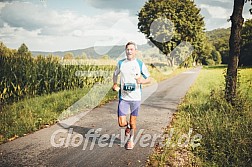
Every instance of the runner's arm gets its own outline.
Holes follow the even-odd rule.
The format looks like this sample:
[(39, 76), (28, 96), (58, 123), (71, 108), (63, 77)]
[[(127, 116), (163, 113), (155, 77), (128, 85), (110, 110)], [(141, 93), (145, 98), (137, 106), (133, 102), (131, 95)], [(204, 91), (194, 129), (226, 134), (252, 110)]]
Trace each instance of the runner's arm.
[(116, 68), (116, 69), (113, 74), (113, 85), (112, 89), (115, 90), (116, 90), (118, 86), (117, 82), (119, 73), (120, 73), (120, 68), (119, 70), (118, 64)]
[(137, 84), (145, 84), (150, 83), (151, 79), (150, 81), (150, 77), (146, 78), (140, 77), (136, 79)]
[(141, 71), (142, 76), (138, 76), (140, 77), (136, 78), (136, 82), (139, 84), (146, 84), (151, 82), (150, 75), (150, 74), (145, 64), (146, 63), (143, 63), (142, 68), (142, 73)]

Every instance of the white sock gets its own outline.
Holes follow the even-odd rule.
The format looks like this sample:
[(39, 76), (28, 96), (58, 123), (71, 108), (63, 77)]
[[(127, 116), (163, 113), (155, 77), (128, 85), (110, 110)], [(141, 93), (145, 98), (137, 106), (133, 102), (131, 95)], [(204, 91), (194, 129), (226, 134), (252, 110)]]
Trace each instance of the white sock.
[(134, 131), (135, 130), (131, 129), (130, 134), (130, 141), (133, 141), (134, 137)]
[(129, 139), (132, 143), (134, 139), (134, 136), (130, 136), (130, 139)]
[(127, 128), (131, 129), (129, 128), (131, 128), (129, 123), (127, 123)]

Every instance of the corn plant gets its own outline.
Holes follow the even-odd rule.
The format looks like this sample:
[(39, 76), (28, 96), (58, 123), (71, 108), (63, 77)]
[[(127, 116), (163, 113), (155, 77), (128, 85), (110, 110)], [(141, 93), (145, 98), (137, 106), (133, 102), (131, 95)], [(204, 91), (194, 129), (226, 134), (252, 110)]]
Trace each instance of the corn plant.
[(1, 104), (10, 103), (17, 101), (26, 97), (31, 97), (44, 94), (47, 94), (64, 90), (68, 90), (78, 88), (88, 87), (92, 87), (96, 82), (104, 82), (105, 78), (98, 74), (94, 76), (75, 76), (76, 71), (84, 71), (88, 72), (93, 71), (112, 71), (114, 68), (114, 66), (108, 65), (104, 66), (100, 66), (88, 64), (80, 65), (62, 65), (59, 58), (52, 55), (46, 57), (42, 56), (32, 57), (26, 49), (20, 49), (17, 51), (9, 49), (1, 45), (3, 43), (0, 43), (0, 67), (1, 65), (0, 74), (0, 100)]

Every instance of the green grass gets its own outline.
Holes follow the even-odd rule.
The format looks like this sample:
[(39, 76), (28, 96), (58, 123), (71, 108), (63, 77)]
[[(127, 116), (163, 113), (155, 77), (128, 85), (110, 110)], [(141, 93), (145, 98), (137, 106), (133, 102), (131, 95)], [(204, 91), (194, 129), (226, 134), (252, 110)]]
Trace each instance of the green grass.
[[(19, 102), (14, 103), (14, 104), (3, 107), (0, 113), (0, 143), (5, 142), (9, 140), (15, 139), (16, 137), (23, 136), (28, 133), (30, 133), (45, 127), (46, 126), (54, 124), (58, 121), (58, 119), (62, 112), (77, 101), (86, 94), (89, 90), (89, 88), (85, 88), (81, 89), (63, 91), (46, 95), (35, 97), (36, 98), (25, 99)], [(107, 95), (100, 104), (101, 105), (111, 100), (116, 98), (117, 93), (110, 90)]]
[(202, 135), (202, 139), (199, 141), (200, 146), (194, 148), (192, 144), (187, 147), (179, 147), (177, 144), (175, 148), (168, 145), (166, 147), (156, 148), (158, 150), (150, 157), (149, 166), (183, 166), (250, 166), (252, 162), (251, 154), (252, 156), (252, 130), (252, 112), (251, 114), (252, 94), (251, 84), (252, 78), (252, 68), (244, 68), (239, 70), (239, 78), (238, 97), (235, 106), (229, 105), (224, 99), (224, 74), (225, 72), (224, 67), (212, 68), (205, 67), (201, 72), (196, 82), (187, 94), (182, 104), (180, 104), (178, 111), (174, 116), (171, 126), (168, 127), (165, 133), (169, 135), (171, 128), (175, 128), (175, 132), (172, 138), (172, 143), (177, 143), (182, 134), (187, 134), (190, 128), (192, 128), (191, 138), (196, 134)]
[(187, 70), (189, 69), (187, 68), (179, 68), (165, 67), (157, 66), (153, 68), (150, 65), (148, 68), (151, 76), (156, 82), (160, 82), (161, 81), (172, 77), (178, 74)]

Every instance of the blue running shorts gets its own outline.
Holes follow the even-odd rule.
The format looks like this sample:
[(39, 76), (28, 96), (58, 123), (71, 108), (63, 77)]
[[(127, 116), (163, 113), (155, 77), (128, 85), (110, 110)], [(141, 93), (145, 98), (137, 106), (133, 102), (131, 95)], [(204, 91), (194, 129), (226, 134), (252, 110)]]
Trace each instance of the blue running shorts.
[(140, 108), (141, 102), (142, 101), (128, 101), (121, 99), (120, 98), (118, 105), (118, 116), (124, 116), (128, 114), (132, 115), (133, 116), (138, 116), (138, 112)]

